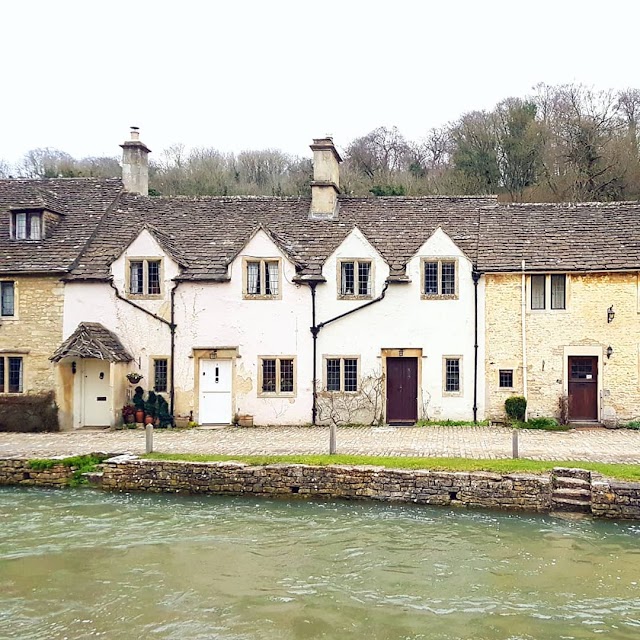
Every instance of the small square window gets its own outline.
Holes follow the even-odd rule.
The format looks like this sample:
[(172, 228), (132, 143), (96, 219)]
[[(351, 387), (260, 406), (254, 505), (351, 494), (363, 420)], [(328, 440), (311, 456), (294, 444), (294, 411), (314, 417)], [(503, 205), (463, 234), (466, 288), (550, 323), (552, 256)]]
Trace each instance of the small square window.
[(278, 298), (280, 293), (280, 260), (257, 259), (255, 260), (245, 260), (244, 266), (245, 274), (244, 294), (245, 298), (257, 298), (261, 299)]
[(23, 358), (12, 356), (0, 356), (0, 393), (23, 393)]
[(42, 239), (42, 220), (43, 216), (41, 211), (25, 211), (21, 212), (14, 212), (12, 215), (12, 238), (19, 240), (38, 240)]
[(293, 395), (295, 391), (295, 362), (293, 357), (266, 357), (260, 359), (260, 379), (259, 383), (260, 395)]
[(513, 370), (505, 370), (501, 369), (499, 372), (499, 384), (500, 388), (513, 388)]
[(325, 358), (326, 368), (326, 383), (325, 387), (327, 391), (336, 392), (358, 392), (358, 357), (331, 357)]
[(457, 277), (456, 272), (457, 264), (456, 260), (448, 259), (450, 260), (423, 260), (422, 265), (422, 297), (425, 299), (436, 298), (451, 299), (457, 297)]
[(160, 295), (162, 291), (161, 284), (161, 260), (140, 258), (129, 261), (129, 295), (146, 295), (153, 296)]

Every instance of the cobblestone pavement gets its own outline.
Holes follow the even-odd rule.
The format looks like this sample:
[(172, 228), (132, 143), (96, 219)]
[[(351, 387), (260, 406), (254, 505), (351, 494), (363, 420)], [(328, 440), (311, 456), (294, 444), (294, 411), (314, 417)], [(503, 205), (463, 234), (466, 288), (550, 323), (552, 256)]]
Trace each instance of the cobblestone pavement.
[[(337, 453), (391, 456), (456, 457), (497, 459), (511, 457), (512, 433), (510, 429), (495, 427), (436, 427), (419, 428), (369, 427), (346, 427), (337, 429)], [(241, 454), (319, 454), (328, 452), (329, 431), (328, 427), (266, 427), (248, 428), (227, 427), (218, 429), (160, 430), (154, 431), (154, 451), (164, 453)], [(519, 440), (520, 457), (541, 460), (572, 460), (633, 463), (640, 464), (640, 431), (624, 430), (590, 429), (564, 432), (520, 431)], [(81, 430), (73, 432), (34, 434), (0, 433), (0, 457), (41, 457), (87, 453), (97, 451), (140, 454), (145, 452), (145, 432), (140, 430), (104, 431)]]

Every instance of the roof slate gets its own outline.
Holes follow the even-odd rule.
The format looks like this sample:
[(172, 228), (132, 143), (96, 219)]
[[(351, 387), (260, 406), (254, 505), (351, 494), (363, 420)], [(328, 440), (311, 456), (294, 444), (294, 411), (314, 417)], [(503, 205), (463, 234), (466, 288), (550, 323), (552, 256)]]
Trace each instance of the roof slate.
[(106, 279), (109, 275), (109, 265), (144, 227), (151, 225), (162, 232), (173, 248), (186, 258), (188, 265), (181, 278), (188, 280), (210, 280), (227, 279), (227, 267), (258, 228), (264, 229), (285, 252), (297, 267), (301, 276), (320, 276), (323, 263), (356, 225), (388, 263), (392, 274), (402, 274), (407, 262), (438, 227), (442, 228), (473, 262), (476, 258), (480, 210), (497, 206), (494, 197), (401, 197), (363, 198), (341, 197), (339, 215), (333, 220), (309, 220), (310, 198), (243, 197), (153, 198), (124, 194), (117, 205), (105, 218), (96, 237), (71, 274), (69, 279)]
[[(36, 180), (10, 179), (0, 180), (0, 273), (35, 272), (65, 272), (70, 270), (74, 262), (91, 237), (104, 213), (121, 192), (122, 186), (120, 179), (76, 178)], [(20, 208), (41, 208), (63, 214), (63, 220), (49, 230), (45, 239), (38, 241), (15, 240), (10, 237), (10, 210)]]
[(511, 272), (521, 270), (523, 259), (527, 270), (551, 271), (598, 271), (640, 269), (640, 202), (617, 202), (607, 203), (507, 204), (482, 212), (477, 269), (484, 272)]

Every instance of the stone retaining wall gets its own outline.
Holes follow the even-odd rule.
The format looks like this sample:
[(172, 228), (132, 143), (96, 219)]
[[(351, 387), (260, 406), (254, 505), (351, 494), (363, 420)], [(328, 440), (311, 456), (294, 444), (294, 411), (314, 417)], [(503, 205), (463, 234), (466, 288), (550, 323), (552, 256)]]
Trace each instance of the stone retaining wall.
[[(541, 475), (450, 472), (439, 472), (423, 470), (398, 470), (364, 466), (313, 466), (280, 464), (263, 466), (251, 466), (241, 463), (199, 463), (172, 461), (142, 460), (132, 456), (120, 456), (104, 461), (100, 474), (91, 474), (95, 483), (105, 490), (238, 495), (321, 497), (325, 498), (364, 499), (436, 505), (457, 505), (490, 509), (548, 512), (556, 508), (552, 495), (554, 486), (551, 473)], [(598, 477), (590, 479), (590, 511), (595, 517), (621, 519), (640, 519), (640, 483), (619, 482)], [(31, 485), (50, 487), (63, 487), (73, 475), (75, 468), (59, 465), (40, 471), (31, 469), (27, 459), (0, 459), (0, 485)]]
[(66, 486), (76, 470), (76, 467), (71, 467), (61, 464), (57, 464), (49, 469), (39, 470), (31, 468), (29, 460), (23, 459), (0, 459), (0, 485), (6, 485), (13, 486), (18, 485), (48, 487), (62, 487)]

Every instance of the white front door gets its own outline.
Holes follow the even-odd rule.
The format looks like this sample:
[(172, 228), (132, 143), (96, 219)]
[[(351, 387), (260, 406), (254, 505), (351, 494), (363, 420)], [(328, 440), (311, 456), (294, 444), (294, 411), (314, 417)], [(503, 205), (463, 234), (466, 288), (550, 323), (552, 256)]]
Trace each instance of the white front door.
[(110, 362), (102, 360), (84, 359), (83, 364), (84, 383), (83, 388), (83, 422), (84, 426), (109, 426), (111, 422)]
[(199, 420), (201, 424), (230, 424), (232, 420), (232, 360), (210, 360), (200, 359), (200, 363), (199, 408)]

